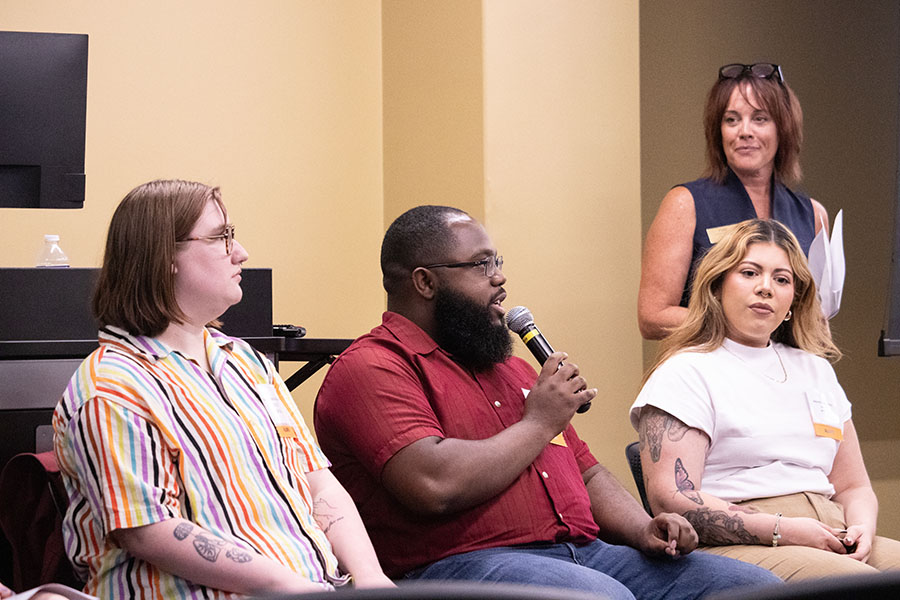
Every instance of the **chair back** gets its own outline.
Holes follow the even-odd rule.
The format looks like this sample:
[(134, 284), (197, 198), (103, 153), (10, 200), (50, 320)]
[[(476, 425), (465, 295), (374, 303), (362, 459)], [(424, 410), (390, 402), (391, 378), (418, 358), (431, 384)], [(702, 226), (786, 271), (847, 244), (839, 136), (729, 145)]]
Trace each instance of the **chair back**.
[(642, 504), (648, 514), (653, 516), (647, 496), (646, 490), (644, 485), (640, 455), (639, 442), (632, 442), (626, 446), (625, 453), (635, 484), (639, 493)]
[(64, 487), (55, 456), (52, 452), (24, 453), (14, 456), (7, 464), (0, 475), (0, 525), (11, 546), (13, 558), (12, 587), (19, 592), (47, 583), (61, 583), (80, 590), (84, 584), (76, 575), (65, 551), (62, 534), (62, 522), (68, 503)]

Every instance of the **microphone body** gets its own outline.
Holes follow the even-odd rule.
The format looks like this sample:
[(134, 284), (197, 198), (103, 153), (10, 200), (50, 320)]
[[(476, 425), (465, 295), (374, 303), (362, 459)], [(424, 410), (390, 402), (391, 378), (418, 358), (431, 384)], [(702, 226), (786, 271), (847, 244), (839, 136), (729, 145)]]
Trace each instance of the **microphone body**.
[(532, 322), (526, 324), (518, 333), (528, 349), (541, 365), (545, 363), (554, 350), (535, 324)]
[[(514, 333), (518, 334), (539, 364), (543, 365), (554, 351), (552, 347), (535, 324), (531, 312), (525, 307), (520, 306), (510, 309), (506, 315), (507, 325)], [(583, 413), (590, 409), (592, 403), (588, 400), (577, 409), (577, 413)]]

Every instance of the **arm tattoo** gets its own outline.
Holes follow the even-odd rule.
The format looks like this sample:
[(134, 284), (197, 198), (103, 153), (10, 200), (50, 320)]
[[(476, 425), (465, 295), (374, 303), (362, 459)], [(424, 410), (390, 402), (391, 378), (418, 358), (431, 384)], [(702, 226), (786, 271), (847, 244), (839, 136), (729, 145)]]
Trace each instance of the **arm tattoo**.
[(657, 408), (650, 406), (646, 406), (642, 408), (639, 430), (640, 450), (642, 450), (649, 444), (651, 458), (654, 463), (660, 461), (663, 433), (671, 441), (676, 442), (682, 439), (689, 429), (682, 421)]
[(186, 523), (179, 523), (173, 532), (174, 537), (179, 540), (183, 540), (189, 535), (193, 528), (193, 525)]
[(247, 552), (241, 549), (236, 547), (231, 547), (226, 553), (226, 557), (237, 563), (244, 563), (252, 561), (252, 556)]
[(217, 559), (222, 547), (225, 545), (225, 541), (214, 538), (209, 538), (201, 534), (197, 534), (193, 542), (193, 545), (198, 554), (203, 558), (210, 562), (215, 562)]
[(700, 495), (695, 489), (694, 483), (689, 479), (689, 475), (684, 467), (680, 458), (676, 458), (675, 465), (675, 479), (677, 490), (683, 495), (698, 505), (703, 505), (704, 501)]
[(208, 535), (201, 529), (199, 533), (192, 533), (195, 527), (189, 523), (179, 523), (173, 531), (173, 535), (178, 541), (183, 541), (190, 535), (194, 536), (192, 544), (196, 551), (201, 557), (210, 562), (216, 562), (223, 548), (227, 548), (224, 556), (236, 563), (245, 563), (253, 560), (252, 553), (218, 538)]
[(335, 507), (331, 506), (326, 500), (320, 498), (314, 501), (313, 517), (326, 535), (327, 535), (332, 526), (345, 518), (337, 513)]
[(708, 545), (761, 544), (760, 540), (746, 530), (742, 519), (736, 515), (730, 515), (724, 511), (714, 511), (705, 507), (684, 512), (683, 516), (693, 525), (702, 543)]

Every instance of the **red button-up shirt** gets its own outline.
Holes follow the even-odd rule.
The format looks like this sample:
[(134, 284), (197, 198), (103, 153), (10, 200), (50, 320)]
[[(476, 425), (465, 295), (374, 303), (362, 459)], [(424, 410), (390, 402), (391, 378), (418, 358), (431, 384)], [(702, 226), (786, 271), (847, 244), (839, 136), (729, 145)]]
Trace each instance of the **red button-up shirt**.
[(473, 373), (455, 362), (423, 330), (397, 313), (385, 312), (382, 325), (356, 340), (332, 365), (317, 397), (314, 422), (321, 448), (332, 462), (332, 470), (356, 502), (386, 574), (396, 576), (448, 556), (485, 548), (539, 542), (587, 542), (597, 538), (598, 528), (591, 515), (590, 502), (581, 473), (598, 462), (570, 424), (563, 433), (565, 444), (550, 443), (507, 489), (484, 503), (452, 515), (440, 517), (417, 514), (404, 507), (381, 484), (382, 469), (391, 457), (411, 443), (429, 436), (473, 440), (490, 438), (522, 419), (525, 395), (536, 380), (536, 373), (525, 361), (514, 357), (486, 372)]

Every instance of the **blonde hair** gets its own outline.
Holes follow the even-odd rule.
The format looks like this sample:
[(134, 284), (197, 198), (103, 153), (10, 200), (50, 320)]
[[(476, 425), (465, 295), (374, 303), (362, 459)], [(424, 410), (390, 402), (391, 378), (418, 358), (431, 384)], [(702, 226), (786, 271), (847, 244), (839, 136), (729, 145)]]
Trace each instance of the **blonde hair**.
[(841, 358), (841, 353), (832, 340), (818, 300), (814, 281), (799, 243), (793, 233), (778, 221), (755, 219), (736, 224), (701, 260), (694, 277), (687, 318), (662, 341), (656, 361), (643, 378), (645, 382), (657, 367), (675, 354), (687, 348), (700, 352), (709, 352), (721, 346), (726, 335), (726, 319), (721, 301), (717, 296), (726, 275), (744, 259), (750, 246), (756, 243), (772, 243), (784, 250), (788, 257), (793, 274), (794, 284), (794, 297), (791, 305), (792, 317), (780, 325), (771, 335), (771, 339), (833, 361)]

